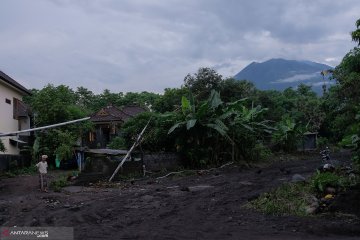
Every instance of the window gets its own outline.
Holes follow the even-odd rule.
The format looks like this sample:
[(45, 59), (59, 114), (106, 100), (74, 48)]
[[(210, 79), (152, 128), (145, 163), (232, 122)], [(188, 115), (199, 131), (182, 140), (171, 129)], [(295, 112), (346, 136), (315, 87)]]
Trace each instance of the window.
[(5, 101), (7, 104), (11, 104), (11, 100), (6, 98)]
[(18, 104), (19, 106), (19, 100), (17, 98), (13, 98), (13, 118), (17, 120), (18, 120), (18, 113), (19, 109)]

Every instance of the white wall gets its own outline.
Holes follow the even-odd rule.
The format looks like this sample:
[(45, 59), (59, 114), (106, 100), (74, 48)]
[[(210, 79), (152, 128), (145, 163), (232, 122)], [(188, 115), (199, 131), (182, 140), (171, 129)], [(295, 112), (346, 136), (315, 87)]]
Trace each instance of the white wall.
[[(0, 132), (3, 133), (14, 131), (19, 131), (19, 121), (13, 118), (13, 98), (18, 98), (16, 99), (22, 100), (22, 95), (12, 87), (7, 85), (0, 80)], [(9, 140), (10, 137), (2, 137), (1, 139), (5, 146), (7, 150), (5, 154), (19, 154), (19, 149), (15, 146), (10, 145)], [(30, 120), (28, 119), (26, 120), (20, 120), (21, 128), (22, 130), (30, 128)], [(11, 100), (11, 104), (5, 103), (6, 99)], [(0, 152), (1, 155), (5, 153)]]

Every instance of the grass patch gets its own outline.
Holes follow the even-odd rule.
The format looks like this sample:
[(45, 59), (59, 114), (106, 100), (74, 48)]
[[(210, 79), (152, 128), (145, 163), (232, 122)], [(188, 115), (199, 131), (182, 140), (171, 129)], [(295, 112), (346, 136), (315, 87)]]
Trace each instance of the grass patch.
[(356, 185), (359, 179), (353, 179), (348, 175), (340, 171), (330, 172), (321, 172), (317, 171), (307, 182), (291, 183), (287, 183), (268, 193), (264, 193), (258, 198), (252, 201), (247, 205), (250, 207), (256, 209), (267, 214), (276, 215), (289, 215), (304, 216), (309, 215), (305, 209), (314, 203), (314, 196), (321, 200), (326, 194), (326, 188), (329, 187), (335, 189), (336, 193), (344, 191), (350, 187)]
[(29, 167), (26, 167), (18, 169), (12, 169), (12, 170), (1, 173), (1, 176), (4, 177), (15, 177), (19, 175), (33, 175), (38, 173), (37, 167), (34, 165), (33, 165)]
[(304, 183), (288, 183), (283, 185), (271, 192), (262, 194), (260, 197), (250, 202), (250, 207), (254, 208), (263, 212), (267, 214), (276, 215), (294, 215), (303, 216), (307, 215), (305, 209), (309, 204), (312, 198), (311, 191), (311, 185)]

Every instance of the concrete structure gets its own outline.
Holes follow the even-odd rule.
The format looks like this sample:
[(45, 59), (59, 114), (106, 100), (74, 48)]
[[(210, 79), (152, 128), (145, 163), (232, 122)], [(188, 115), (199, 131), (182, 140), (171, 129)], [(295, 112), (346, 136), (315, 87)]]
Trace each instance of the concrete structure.
[(300, 145), (298, 146), (298, 150), (301, 151), (307, 151), (316, 150), (317, 148), (317, 138), (318, 132), (307, 132), (303, 134), (303, 138)]
[[(24, 96), (32, 94), (28, 90), (13, 79), (1, 71), (0, 72), (0, 114), (1, 118), (0, 125), (0, 132), (4, 133), (28, 129), (30, 128), (30, 113), (29, 109), (22, 101)], [(0, 154), (13, 155), (19, 155), (20, 151), (20, 145), (26, 143), (27, 136), (29, 136), (29, 133), (26, 133), (20, 136), (2, 137), (1, 139), (6, 148), (6, 152), (0, 152)]]

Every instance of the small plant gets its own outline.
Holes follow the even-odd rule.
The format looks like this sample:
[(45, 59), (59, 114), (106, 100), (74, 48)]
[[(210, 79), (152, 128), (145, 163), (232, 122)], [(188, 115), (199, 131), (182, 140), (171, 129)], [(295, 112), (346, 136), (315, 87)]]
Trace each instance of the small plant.
[(34, 174), (38, 172), (38, 170), (36, 166), (35, 165), (31, 165), (33, 166), (18, 169), (11, 171), (16, 175), (25, 175)]
[(331, 172), (321, 172), (317, 171), (317, 172), (314, 176), (311, 181), (311, 186), (313, 190), (320, 192), (324, 192), (327, 187), (335, 187), (333, 188), (345, 187), (349, 185), (348, 183), (348, 179), (335, 173)]
[(15, 177), (19, 175), (32, 175), (37, 173), (38, 172), (36, 166), (31, 166), (23, 168), (15, 169), (14, 168), (9, 171), (3, 173), (2, 176), (7, 177)]
[(322, 149), (329, 145), (329, 140), (325, 137), (318, 137), (316, 141), (317, 147), (318, 149)]
[(113, 149), (126, 149), (126, 142), (124, 138), (122, 137), (116, 137), (108, 144), (108, 148)]
[(57, 180), (53, 181), (50, 183), (50, 187), (53, 191), (58, 192), (60, 192), (62, 188), (68, 185), (67, 178), (67, 176), (63, 175), (64, 176), (60, 176)]
[(260, 161), (264, 161), (268, 160), (272, 156), (272, 152), (271, 151), (268, 147), (261, 143), (257, 143), (251, 151), (252, 155), (252, 159)]

